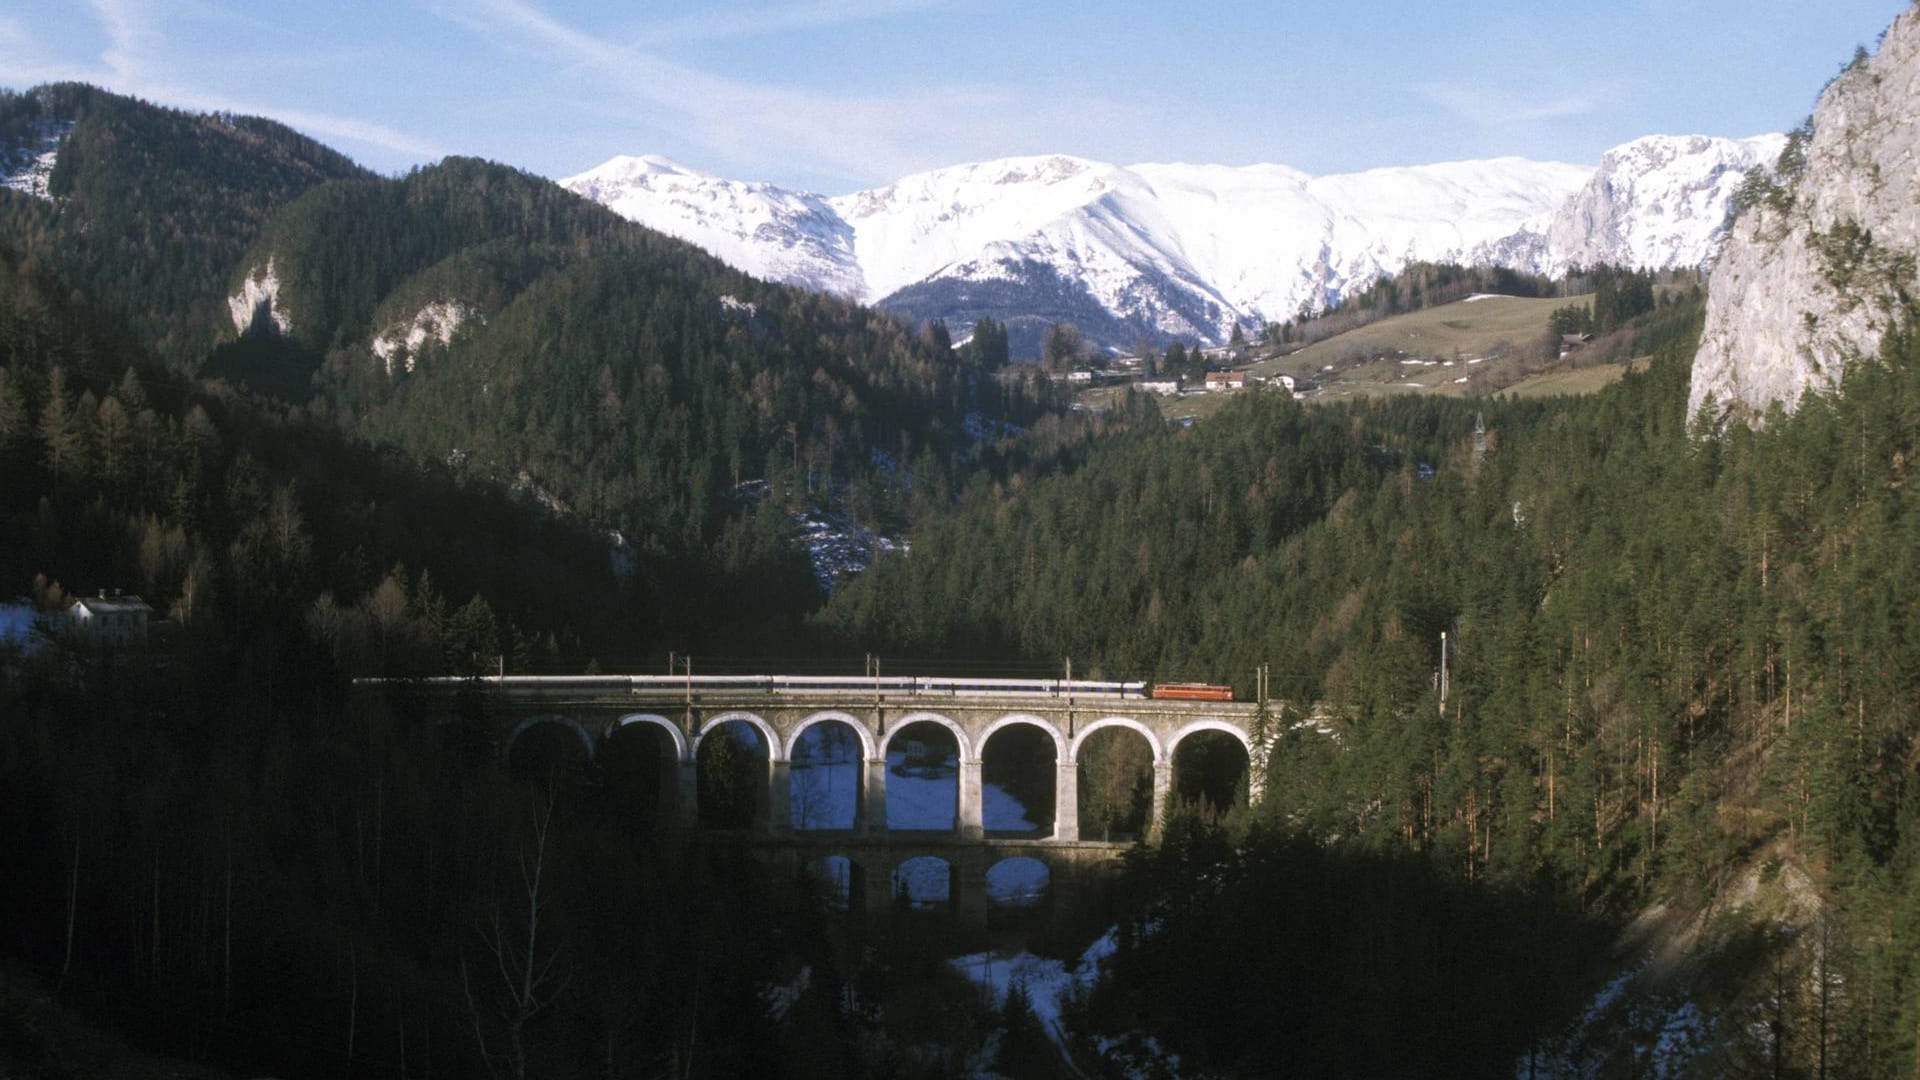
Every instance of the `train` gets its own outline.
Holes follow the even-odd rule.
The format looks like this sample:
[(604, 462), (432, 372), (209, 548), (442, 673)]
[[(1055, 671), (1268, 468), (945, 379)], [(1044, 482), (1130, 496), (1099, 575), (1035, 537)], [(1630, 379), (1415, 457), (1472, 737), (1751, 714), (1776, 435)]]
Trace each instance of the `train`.
[[(1232, 686), (1205, 683), (964, 677), (901, 676), (679, 675), (512, 675), (483, 677), (480, 681), (507, 687), (544, 687), (603, 692), (629, 691), (659, 696), (732, 693), (819, 696), (1065, 697), (1093, 699), (1146, 699), (1204, 701), (1234, 701)], [(389, 681), (462, 686), (475, 681), (465, 677), (440, 676), (416, 680), (356, 679), (357, 684), (378, 685)]]
[(746, 692), (811, 695), (850, 694), (965, 696), (1053, 696), (1143, 698), (1148, 696), (1148, 683), (1137, 681), (1119, 681), (915, 676), (666, 675), (626, 677), (636, 691), (729, 693)]
[(1233, 691), (1230, 686), (1214, 684), (1176, 682), (1174, 683), (1157, 683), (1152, 687), (1151, 696), (1156, 699), (1214, 701), (1230, 701), (1234, 699)]
[(1231, 686), (1197, 683), (1158, 683), (1129, 681), (910, 676), (662, 675), (625, 677), (633, 690), (675, 694), (740, 692), (809, 695), (837, 694), (996, 697), (1055, 697), (1234, 701)]

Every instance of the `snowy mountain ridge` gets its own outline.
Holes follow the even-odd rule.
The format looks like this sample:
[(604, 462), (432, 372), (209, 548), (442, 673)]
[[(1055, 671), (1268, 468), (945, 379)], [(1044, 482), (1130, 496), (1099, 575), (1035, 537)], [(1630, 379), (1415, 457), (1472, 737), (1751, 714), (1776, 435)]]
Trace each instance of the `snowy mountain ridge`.
[(1658, 268), (1701, 265), (1712, 257), (1724, 233), (1727, 204), (1745, 169), (1771, 164), (1784, 140), (1769, 135), (1740, 140), (1694, 136), (1650, 136), (1608, 151), (1597, 168), (1509, 157), (1315, 176), (1281, 165), (1108, 164), (1064, 155), (1008, 158), (929, 171), (881, 187), (832, 197), (712, 176), (658, 157), (619, 157), (560, 183), (634, 221), (693, 242), (749, 273), (960, 326), (986, 314), (1028, 328), (1072, 320), (1096, 343), (1125, 346), (1142, 337), (1223, 341), (1235, 325), (1255, 325), (1326, 307), (1350, 291), (1418, 260), (1490, 263), (1543, 274), (1603, 261)]

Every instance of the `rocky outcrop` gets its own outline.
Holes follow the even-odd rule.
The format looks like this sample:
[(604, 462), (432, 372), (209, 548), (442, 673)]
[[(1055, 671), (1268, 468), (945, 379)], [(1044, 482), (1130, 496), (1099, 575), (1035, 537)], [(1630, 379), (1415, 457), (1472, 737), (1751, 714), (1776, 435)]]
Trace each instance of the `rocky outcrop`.
[(1873, 354), (1914, 288), (1915, 253), (1920, 250), (1920, 42), (1920, 9), (1910, 9), (1893, 21), (1876, 55), (1859, 57), (1821, 93), (1809, 132), (1796, 133), (1773, 180), (1748, 184), (1744, 206), (1713, 271), (1705, 329), (1694, 363), (1689, 406), (1691, 416), (1705, 409), (1716, 419), (1757, 423), (1775, 401), (1791, 410), (1805, 392), (1833, 388), (1851, 362)]
[(405, 372), (412, 372), (422, 351), (431, 345), (445, 346), (451, 342), (455, 331), (471, 318), (483, 320), (473, 306), (457, 299), (427, 303), (408, 320), (391, 326), (375, 336), (371, 344), (371, 351), (382, 362), (388, 375), (393, 375), (397, 363)]
[(285, 335), (291, 332), (291, 323), (280, 297), (281, 284), (273, 261), (270, 257), (264, 268), (255, 269), (244, 278), (238, 290), (228, 298), (229, 310), (236, 333), (262, 332)]

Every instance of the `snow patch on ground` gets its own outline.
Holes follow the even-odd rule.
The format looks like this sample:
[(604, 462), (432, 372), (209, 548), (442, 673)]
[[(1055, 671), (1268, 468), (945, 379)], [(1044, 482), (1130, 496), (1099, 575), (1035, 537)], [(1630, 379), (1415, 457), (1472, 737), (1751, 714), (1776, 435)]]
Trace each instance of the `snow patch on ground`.
[(1513, 298), (1508, 294), (1486, 293), (1477, 293), (1468, 297), (1462, 302), (1467, 303), (1471, 303), (1489, 299), (1506, 298)]
[(10, 647), (19, 649), (23, 654), (31, 654), (45, 646), (47, 640), (40, 628), (38, 614), (30, 604), (0, 604), (0, 648)]
[(570, 514), (570, 508), (556, 495), (541, 484), (527, 470), (520, 470), (510, 488), (514, 494), (526, 496), (550, 513), (563, 517)]
[(51, 200), (50, 178), (56, 164), (60, 143), (73, 126), (71, 122), (44, 122), (28, 140), (17, 146), (0, 150), (0, 186), (43, 200)]
[[(831, 593), (848, 578), (862, 571), (880, 554), (897, 551), (904, 553), (910, 550), (910, 543), (902, 537), (883, 534), (855, 523), (843, 515), (823, 508), (815, 507), (794, 512), (791, 516), (795, 529), (792, 541), (806, 547), (816, 581), (824, 592)], [(771, 484), (763, 478), (737, 483), (733, 492), (735, 500), (744, 505), (757, 505), (772, 496)], [(899, 468), (890, 455), (875, 450), (872, 463), (891, 474)]]
[(950, 961), (956, 970), (991, 993), (996, 1007), (1003, 1005), (1010, 987), (1017, 984), (1024, 988), (1033, 1011), (1052, 1041), (1065, 1048), (1067, 1035), (1062, 1017), (1064, 1006), (1076, 996), (1088, 992), (1100, 976), (1103, 964), (1117, 952), (1117, 928), (1110, 929), (1086, 949), (1070, 967), (1062, 960), (1036, 956), (1023, 950), (1000, 956), (990, 951), (957, 957)]
[(814, 737), (823, 729), (846, 730), (834, 724), (817, 724), (802, 736), (790, 766), (790, 813), (794, 828), (805, 830), (852, 830), (856, 824), (861, 746), (853, 736), (829, 739)]
[(990, 419), (977, 411), (969, 411), (963, 419), (963, 426), (969, 437), (976, 442), (991, 442), (1003, 437), (1016, 437), (1024, 433), (1025, 428), (1003, 421)]
[(1594, 994), (1580, 1016), (1557, 1036), (1544, 1040), (1536, 1051), (1515, 1061), (1515, 1080), (1528, 1080), (1536, 1076), (1574, 1077), (1583, 1080), (1597, 1080), (1618, 1064), (1619, 1043), (1624, 1031), (1653, 1036), (1650, 1043), (1640, 1042), (1645, 1055), (1634, 1054), (1637, 1067), (1659, 1080), (1686, 1075), (1693, 1060), (1713, 1045), (1714, 1027), (1693, 1001), (1640, 985), (1653, 966), (1650, 958), (1620, 973)]
[(903, 538), (879, 534), (863, 526), (857, 525), (838, 515), (819, 510), (797, 512), (793, 517), (799, 539), (807, 549), (816, 580), (824, 591), (830, 593), (842, 582), (863, 570), (881, 553), (910, 550), (908, 542)]
[[(811, 740), (811, 732), (827, 725), (819, 725), (803, 738), (790, 765), (790, 814), (796, 829), (847, 830), (855, 826), (861, 747), (850, 738), (844, 744), (822, 745)], [(951, 752), (937, 762), (909, 762), (909, 750), (900, 746), (889, 751), (886, 802), (888, 827), (899, 830), (945, 831), (955, 828), (958, 785), (957, 766)], [(1039, 828), (1021, 802), (997, 783), (982, 783), (982, 820), (993, 830), (1022, 831)]]
[(1044, 863), (1030, 857), (1018, 856), (1002, 860), (990, 867), (986, 875), (986, 895), (992, 904), (1008, 908), (1025, 909), (1038, 907), (1046, 898), (1050, 884), (1050, 873)]
[(769, 1018), (776, 1022), (784, 1020), (811, 984), (812, 970), (810, 965), (802, 968), (791, 982), (783, 984), (772, 984), (764, 988), (759, 996), (766, 1008)]
[(471, 306), (455, 299), (430, 303), (422, 307), (410, 320), (395, 324), (376, 336), (371, 347), (373, 353), (382, 361), (389, 376), (393, 375), (396, 357), (402, 360), (404, 371), (411, 372), (422, 347), (430, 340), (444, 346), (450, 342), (456, 330), (470, 318), (481, 321), (479, 314)]
[(897, 896), (904, 891), (908, 907), (917, 910), (928, 910), (942, 908), (948, 904), (951, 896), (951, 865), (944, 860), (933, 856), (922, 856), (907, 860), (897, 867), (890, 885), (893, 895)]
[(1107, 1063), (1117, 1069), (1128, 1080), (1140, 1080), (1181, 1075), (1178, 1057), (1161, 1046), (1154, 1036), (1137, 1034), (1124, 1039), (1101, 1035), (1095, 1039), (1096, 1048)]
[(236, 333), (244, 334), (256, 325), (260, 316), (264, 314), (279, 334), (286, 334), (291, 332), (291, 321), (283, 309), (279, 294), (281, 286), (273, 259), (269, 258), (265, 267), (257, 269), (244, 278), (239, 291), (228, 298), (230, 312)]

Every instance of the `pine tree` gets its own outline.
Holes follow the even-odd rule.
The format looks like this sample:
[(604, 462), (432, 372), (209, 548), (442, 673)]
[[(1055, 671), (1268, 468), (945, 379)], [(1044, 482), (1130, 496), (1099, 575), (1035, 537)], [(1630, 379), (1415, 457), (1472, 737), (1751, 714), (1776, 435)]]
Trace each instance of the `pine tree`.
[(102, 478), (111, 485), (120, 485), (127, 479), (132, 467), (130, 460), (132, 431), (131, 418), (116, 396), (110, 394), (100, 405), (97, 411), (97, 440)]
[(65, 368), (56, 365), (49, 374), (47, 394), (39, 421), (39, 435), (47, 466), (58, 485), (81, 473), (86, 466), (84, 432), (67, 391)]
[(0, 454), (22, 447), (27, 444), (33, 433), (26, 401), (17, 379), (10, 368), (0, 367)]
[(997, 1068), (1009, 1076), (1020, 1077), (1047, 1076), (1057, 1067), (1057, 1057), (1041, 1023), (1034, 1011), (1023, 978), (1015, 977), (1010, 982), (1001, 1010), (1002, 1039), (996, 1064)]

